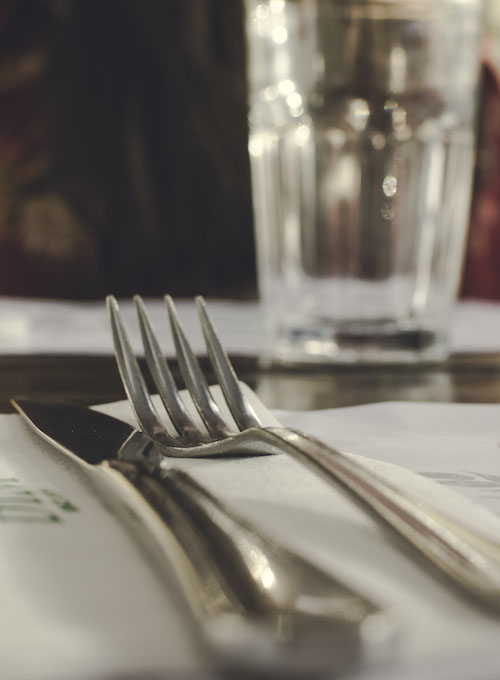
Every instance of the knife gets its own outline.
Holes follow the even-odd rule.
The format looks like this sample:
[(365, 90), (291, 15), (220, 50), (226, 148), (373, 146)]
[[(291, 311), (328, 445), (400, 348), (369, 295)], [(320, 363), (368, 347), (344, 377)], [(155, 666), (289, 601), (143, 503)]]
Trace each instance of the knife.
[(43, 402), (18, 397), (12, 403), (24, 420), (42, 437), (60, 450), (102, 475), (107, 480), (100, 493), (126, 495), (135, 515), (141, 518), (141, 541), (148, 535), (161, 562), (174, 571), (201, 639), (217, 666), (230, 672), (243, 671), (266, 675), (273, 671), (292, 675), (342, 671), (358, 661), (361, 651), (365, 653), (373, 645), (365, 637), (365, 631), (371, 630), (371, 640), (377, 639), (377, 651), (392, 638), (393, 630), (389, 617), (371, 600), (268, 537), (255, 526), (240, 517), (183, 471), (156, 465), (161, 455), (147, 437), (124, 422), (94, 410), (72, 404)]

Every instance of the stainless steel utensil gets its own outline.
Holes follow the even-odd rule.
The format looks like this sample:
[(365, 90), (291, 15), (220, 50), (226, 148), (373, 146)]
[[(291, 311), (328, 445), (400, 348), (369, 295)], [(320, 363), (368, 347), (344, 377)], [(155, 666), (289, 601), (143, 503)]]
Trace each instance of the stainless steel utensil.
[[(274, 673), (287, 676), (339, 673), (356, 662), (362, 649), (368, 621), (372, 632), (378, 625), (379, 639), (390, 634), (388, 619), (372, 601), (269, 538), (257, 528), (238, 516), (184, 472), (164, 466), (159, 471), (151, 440), (122, 421), (76, 405), (39, 403), (26, 399), (17, 399), (12, 402), (24, 419), (43, 437), (66, 453), (107, 473), (107, 482), (126, 486), (136, 514), (142, 517), (142, 526), (156, 542), (162, 555), (174, 568), (202, 637), (218, 667), (235, 673), (269, 676)], [(154, 521), (147, 503), (153, 510), (164, 522)]]
[(173, 457), (205, 457), (231, 455), (251, 455), (286, 452), (337, 486), (377, 519), (381, 520), (412, 545), (456, 585), (490, 607), (500, 608), (500, 543), (491, 541), (411, 495), (378, 477), (348, 456), (299, 431), (276, 426), (258, 416), (242, 389), (236, 375), (208, 317), (203, 299), (197, 298), (199, 317), (210, 359), (231, 416), (224, 417), (214, 401), (202, 370), (185, 337), (171, 298), (165, 297), (179, 365), (185, 383), (203, 423), (199, 426), (186, 410), (148, 318), (140, 296), (135, 298), (146, 358), (151, 375), (170, 419), (171, 429), (166, 426), (154, 406), (128, 339), (115, 297), (109, 296), (107, 302), (110, 315), (117, 362), (127, 396), (142, 430), (157, 447), (156, 464), (161, 468)]

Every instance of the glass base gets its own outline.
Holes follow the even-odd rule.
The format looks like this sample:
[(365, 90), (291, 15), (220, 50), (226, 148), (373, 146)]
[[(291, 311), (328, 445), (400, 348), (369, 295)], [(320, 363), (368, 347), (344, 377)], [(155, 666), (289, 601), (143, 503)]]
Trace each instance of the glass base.
[(275, 340), (271, 354), (274, 361), (289, 363), (391, 363), (437, 362), (445, 359), (450, 354), (446, 333), (427, 328), (402, 328), (391, 321), (369, 322), (365, 321), (336, 324), (322, 322), (307, 326), (287, 325), (274, 334)]

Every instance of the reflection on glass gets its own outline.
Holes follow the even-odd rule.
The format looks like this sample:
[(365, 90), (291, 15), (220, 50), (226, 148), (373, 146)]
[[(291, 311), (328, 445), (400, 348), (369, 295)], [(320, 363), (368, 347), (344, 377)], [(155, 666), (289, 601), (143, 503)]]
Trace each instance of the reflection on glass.
[(321, 2), (317, 0), (247, 0), (248, 24), (249, 136), (260, 291), (269, 310), (271, 343), (270, 353), (285, 359), (311, 358), (299, 349), (302, 342), (320, 358), (340, 358), (340, 347), (353, 343), (343, 356), (348, 362), (358, 355), (356, 345), (368, 336), (375, 343), (387, 341), (390, 358), (404, 356), (407, 361), (428, 350), (429, 358), (440, 358), (446, 350), (446, 327), (450, 305), (457, 291), (467, 222), (474, 154), (474, 116), (479, 57), (478, 0), (440, 0), (433, 3), (383, 3), (383, 13), (378, 3)]

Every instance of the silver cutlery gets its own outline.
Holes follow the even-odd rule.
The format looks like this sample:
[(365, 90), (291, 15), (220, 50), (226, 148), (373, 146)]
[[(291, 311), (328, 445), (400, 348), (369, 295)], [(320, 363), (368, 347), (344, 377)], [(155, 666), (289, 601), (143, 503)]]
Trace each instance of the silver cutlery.
[(107, 299), (117, 363), (125, 390), (140, 427), (155, 445), (150, 454), (151, 464), (161, 469), (169, 465), (168, 458), (252, 455), (287, 453), (338, 486), (374, 517), (393, 529), (465, 592), (491, 607), (498, 609), (500, 605), (500, 543), (485, 538), (479, 533), (375, 475), (352, 458), (299, 431), (277, 426), (275, 420), (259, 417), (245, 393), (208, 317), (204, 300), (197, 298), (198, 313), (209, 357), (230, 415), (224, 415), (215, 403), (200, 365), (191, 349), (178, 318), (173, 301), (168, 295), (165, 299), (181, 374), (202, 422), (198, 424), (190, 415), (181, 397), (147, 315), (143, 300), (137, 295), (135, 300), (147, 365), (169, 418), (168, 426), (155, 408), (123, 324), (116, 299), (111, 295)]
[(152, 447), (150, 438), (121, 421), (96, 411), (70, 404), (42, 403), (20, 398), (11, 402), (36, 432), (68, 455), (74, 456), (94, 474), (104, 473), (105, 486), (100, 491), (110, 502), (116, 493), (116, 485), (123, 490), (131, 509), (124, 516), (134, 518), (135, 535), (152, 538), (163, 559), (160, 568), (173, 567), (202, 639), (218, 668), (228, 672), (267, 677), (273, 674), (289, 677), (339, 673), (357, 663), (361, 653), (373, 647), (365, 633), (377, 629), (378, 647), (391, 638), (391, 621), (372, 601), (268, 537), (255, 526), (241, 518), (184, 472), (170, 467), (152, 465), (147, 455)]

